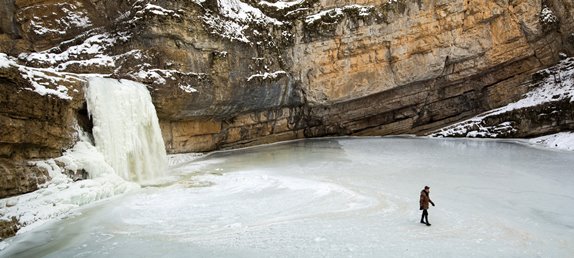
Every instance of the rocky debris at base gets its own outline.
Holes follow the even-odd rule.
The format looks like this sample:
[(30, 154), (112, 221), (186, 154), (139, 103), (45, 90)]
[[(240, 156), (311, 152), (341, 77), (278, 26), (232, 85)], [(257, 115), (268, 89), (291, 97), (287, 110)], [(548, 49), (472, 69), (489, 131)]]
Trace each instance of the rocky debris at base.
[[(12, 218), (8, 220), (4, 220), (0, 219), (0, 241), (15, 235), (16, 234), (20, 227), (19, 223), (15, 217), (12, 217)], [(1, 252), (2, 248), (0, 248)], [(1, 213), (0, 216), (2, 215)]]

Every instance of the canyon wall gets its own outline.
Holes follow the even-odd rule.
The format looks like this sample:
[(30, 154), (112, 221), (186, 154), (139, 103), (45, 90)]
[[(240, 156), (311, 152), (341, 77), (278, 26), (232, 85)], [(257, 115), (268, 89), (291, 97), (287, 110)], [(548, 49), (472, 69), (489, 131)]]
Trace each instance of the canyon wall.
[[(264, 31), (269, 37), (262, 37), (250, 31), (234, 34), (205, 26), (210, 40), (192, 40), (178, 46), (185, 51), (185, 60), (192, 60), (191, 71), (202, 73), (210, 82), (200, 87), (190, 103), (158, 103), (167, 94), (158, 89), (156, 97), (163, 122), (164, 135), (170, 152), (201, 151), (266, 143), (281, 140), (332, 135), (422, 134), (487, 110), (518, 100), (529, 88), (532, 73), (557, 63), (561, 52), (572, 54), (572, 2), (566, 1), (388, 1), (325, 1), (301, 1), (301, 5), (312, 2), (306, 11), (292, 7), (282, 9), (272, 5), (262, 5), (260, 1), (251, 1), (253, 5), (283, 25), (268, 24), (274, 31)], [(226, 8), (221, 6), (202, 6), (198, 11), (198, 16)], [(167, 32), (163, 25), (153, 31), (181, 35), (180, 31)], [(211, 42), (198, 48), (197, 44)]]
[[(0, 185), (0, 197), (31, 191), (49, 178), (47, 174), (29, 166), (27, 161), (59, 156), (77, 140), (77, 130), (91, 131), (91, 126), (83, 95), (86, 73), (139, 81), (148, 85), (159, 117), (168, 153), (198, 152), (241, 147), (307, 137), (357, 135), (423, 134), (517, 100), (532, 87), (532, 76), (536, 71), (558, 64), (560, 54), (574, 55), (574, 0), (497, 0), (493, 1), (463, 0), (399, 0), (395, 1), (341, 0), (258, 1), (250, 0), (138, 1), (75, 0), (4, 0), (0, 11), (0, 123), (0, 163), (3, 169)], [(552, 130), (535, 131), (538, 135)]]

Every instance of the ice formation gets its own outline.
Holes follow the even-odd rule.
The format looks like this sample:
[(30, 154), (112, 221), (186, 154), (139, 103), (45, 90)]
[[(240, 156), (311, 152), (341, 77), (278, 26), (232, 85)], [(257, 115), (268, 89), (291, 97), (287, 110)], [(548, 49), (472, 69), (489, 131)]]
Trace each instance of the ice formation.
[[(139, 188), (136, 183), (128, 182), (114, 174), (113, 168), (105, 162), (103, 155), (97, 151), (86, 134), (80, 133), (80, 141), (72, 148), (65, 151), (63, 156), (57, 158), (33, 162), (33, 164), (44, 169), (49, 173), (51, 180), (44, 184), (36, 191), (21, 195), (0, 199), (0, 221), (7, 221), (16, 216), (20, 229), (17, 234), (22, 234), (41, 226), (52, 220), (59, 218), (72, 217), (78, 215), (77, 208)], [(66, 169), (77, 171), (83, 169), (89, 173), (90, 179), (75, 181), (63, 173)], [(192, 157), (178, 157), (175, 161), (190, 159)], [(61, 167), (58, 163), (66, 165)], [(0, 245), (0, 251), (4, 246)], [(0, 258), (4, 255), (0, 252)], [(5, 243), (4, 248), (9, 245)]]
[(93, 134), (97, 149), (103, 154), (105, 159), (114, 169), (116, 174), (127, 180), (145, 183), (164, 174), (167, 168), (165, 148), (155, 109), (152, 103), (150, 94), (145, 85), (131, 81), (95, 77), (89, 79), (89, 86), (86, 93), (88, 109), (94, 123)]

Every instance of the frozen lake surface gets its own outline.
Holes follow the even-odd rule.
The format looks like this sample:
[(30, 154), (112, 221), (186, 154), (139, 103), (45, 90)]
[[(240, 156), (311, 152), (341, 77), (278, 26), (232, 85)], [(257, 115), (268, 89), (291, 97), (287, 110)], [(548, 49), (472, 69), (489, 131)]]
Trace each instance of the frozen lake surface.
[[(77, 215), (50, 223), (15, 237), (0, 255), (11, 257), (336, 257), (572, 257), (574, 253), (574, 155), (570, 152), (545, 150), (511, 142), (452, 139), (388, 138), (333, 138), (291, 142), (209, 155), (201, 159), (176, 165), (170, 171), (175, 178), (166, 185), (144, 188), (128, 194), (81, 209)], [(419, 193), (426, 184), (431, 187), (431, 198), (437, 205), (429, 210), (431, 227), (420, 224)]]

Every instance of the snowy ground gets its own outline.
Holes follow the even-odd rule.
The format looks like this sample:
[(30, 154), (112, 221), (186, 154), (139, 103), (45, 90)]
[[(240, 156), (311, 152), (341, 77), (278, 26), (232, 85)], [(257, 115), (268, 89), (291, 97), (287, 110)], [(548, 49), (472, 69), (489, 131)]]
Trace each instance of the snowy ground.
[[(78, 211), (81, 215), (47, 224), (11, 239), (0, 255), (10, 257), (161, 257), (423, 257), (570, 257), (574, 251), (574, 200), (571, 187), (574, 183), (574, 155), (570, 152), (529, 147), (528, 142), (452, 139), (397, 138), (345, 138), (298, 141), (230, 152), (219, 152), (186, 163), (184, 156), (174, 157), (171, 173), (178, 177), (171, 184), (160, 187), (145, 187), (109, 201), (95, 204)], [(431, 185), (431, 197), (437, 206), (430, 209), (431, 228), (419, 223), (418, 195), (424, 185)]]
[(574, 151), (574, 132), (564, 132), (556, 134), (549, 135), (528, 140), (532, 143), (536, 144), (540, 144), (549, 148), (559, 149), (564, 150)]

